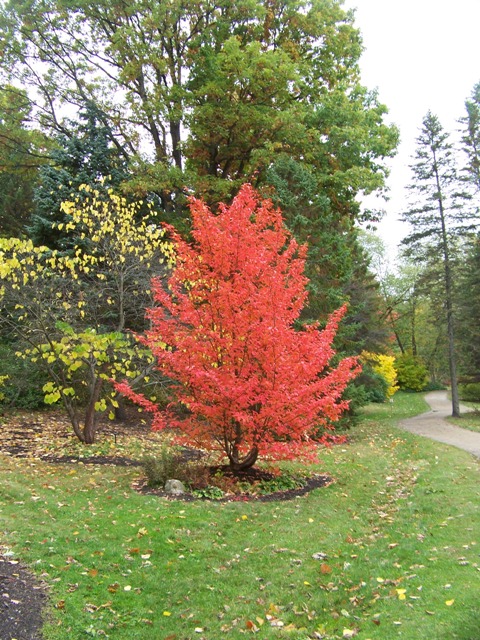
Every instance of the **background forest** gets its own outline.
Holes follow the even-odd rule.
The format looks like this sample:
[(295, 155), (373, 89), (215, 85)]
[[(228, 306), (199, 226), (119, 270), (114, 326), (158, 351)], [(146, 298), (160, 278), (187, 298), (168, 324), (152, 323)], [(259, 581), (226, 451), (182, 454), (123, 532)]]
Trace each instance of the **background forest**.
[(371, 232), (381, 213), (361, 206), (363, 195), (387, 192), (387, 161), (396, 153), (400, 131), (386, 122), (387, 107), (361, 82), (359, 66), (363, 43), (352, 14), (338, 0), (219, 0), (57, 2), (14, 0), (0, 8), (1, 69), (0, 110), (0, 260), (1, 294), (0, 378), (3, 404), (27, 408), (63, 401), (78, 437), (87, 441), (96, 415), (105, 412), (121, 419), (122, 401), (109, 381), (127, 377), (134, 388), (151, 389), (161, 400), (169, 397), (166, 381), (155, 375), (151, 354), (130, 336), (147, 328), (144, 311), (151, 302), (150, 277), (164, 276), (171, 266), (172, 248), (162, 224), (169, 223), (187, 239), (192, 231), (187, 197), (193, 194), (215, 211), (221, 201), (229, 204), (246, 181), (281, 208), (287, 228), (300, 243), (308, 242), (309, 299), (300, 320), (325, 324), (330, 314), (347, 301), (348, 311), (334, 342), (339, 357), (362, 356), (364, 371), (345, 391), (353, 409), (372, 400), (385, 401), (393, 384), (389, 364), (393, 362), (400, 387), (414, 391), (452, 385), (452, 412), (457, 415), (459, 396), (480, 400), (479, 299), (480, 84), (474, 87), (460, 118), (462, 148), (454, 149), (434, 112), (425, 115), (412, 164), (411, 198), (401, 215), (412, 226), (395, 272), (386, 271), (381, 244)]

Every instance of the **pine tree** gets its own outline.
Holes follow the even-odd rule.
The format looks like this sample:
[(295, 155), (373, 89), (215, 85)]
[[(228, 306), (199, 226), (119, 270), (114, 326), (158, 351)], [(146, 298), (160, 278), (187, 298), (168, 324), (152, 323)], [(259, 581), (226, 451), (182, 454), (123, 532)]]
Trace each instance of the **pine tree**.
[(467, 158), (467, 163), (464, 169), (464, 178), (471, 183), (478, 193), (480, 190), (480, 81), (473, 89), (471, 97), (465, 102), (466, 116), (460, 119), (460, 122), (463, 126), (462, 146)]
[(458, 324), (459, 349), (462, 356), (461, 366), (460, 370), (462, 379), (468, 382), (480, 382), (480, 327), (479, 323), (480, 311), (480, 235), (476, 236), (467, 252), (463, 267), (463, 276), (460, 282), (459, 292), (460, 310)]
[(458, 191), (459, 182), (453, 147), (437, 116), (429, 111), (423, 121), (420, 135), (417, 140), (418, 144), (412, 165), (413, 181), (409, 188), (415, 198), (409, 207), (402, 215), (402, 219), (411, 225), (413, 231), (402, 241), (406, 248), (405, 254), (427, 264), (430, 276), (440, 287), (446, 312), (450, 376), (452, 396), (452, 416), (459, 416), (459, 406), (455, 344), (454, 313), (454, 277), (455, 241), (460, 233), (464, 233), (467, 225), (464, 216), (465, 195)]

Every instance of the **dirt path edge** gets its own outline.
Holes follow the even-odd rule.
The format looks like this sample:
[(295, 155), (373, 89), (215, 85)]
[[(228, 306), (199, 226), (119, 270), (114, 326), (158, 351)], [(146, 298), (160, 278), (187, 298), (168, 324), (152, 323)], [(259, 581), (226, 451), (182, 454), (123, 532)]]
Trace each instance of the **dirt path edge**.
[[(435, 391), (426, 394), (425, 399), (431, 408), (428, 412), (419, 415), (399, 422), (398, 427), (420, 436), (426, 437), (465, 450), (480, 459), (480, 433), (475, 432), (452, 425), (447, 422), (446, 418), (451, 416), (451, 405), (446, 391)], [(470, 409), (464, 406), (460, 406), (461, 412), (466, 412)]]

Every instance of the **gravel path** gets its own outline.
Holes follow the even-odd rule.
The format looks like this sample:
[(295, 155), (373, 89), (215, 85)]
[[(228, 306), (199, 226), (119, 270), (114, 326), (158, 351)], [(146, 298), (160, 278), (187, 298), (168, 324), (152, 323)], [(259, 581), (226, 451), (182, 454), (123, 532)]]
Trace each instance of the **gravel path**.
[[(451, 403), (445, 391), (435, 391), (427, 394), (424, 398), (430, 406), (431, 410), (423, 414), (399, 422), (398, 426), (413, 433), (460, 448), (480, 458), (480, 433), (461, 428), (450, 424), (444, 419), (451, 415)], [(470, 411), (466, 406), (460, 406), (461, 412), (465, 412)]]

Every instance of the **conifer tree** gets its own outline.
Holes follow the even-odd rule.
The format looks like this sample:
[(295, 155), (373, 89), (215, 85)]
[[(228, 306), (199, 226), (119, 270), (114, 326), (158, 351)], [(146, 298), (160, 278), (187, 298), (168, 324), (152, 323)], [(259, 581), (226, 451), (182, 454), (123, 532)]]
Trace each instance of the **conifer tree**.
[(464, 169), (464, 178), (471, 183), (478, 193), (480, 190), (480, 82), (475, 85), (470, 98), (465, 103), (466, 115), (459, 120), (463, 127), (462, 145), (467, 158), (467, 163)]
[(29, 235), (35, 244), (47, 246), (52, 249), (64, 250), (73, 245), (74, 241), (71, 235), (65, 233), (58, 225), (67, 222), (61, 203), (72, 198), (81, 199), (83, 191), (78, 189), (83, 185), (87, 185), (97, 192), (98, 196), (108, 200), (108, 190), (117, 187), (128, 176), (125, 162), (111, 143), (108, 127), (102, 126), (98, 109), (90, 104), (80, 115), (80, 122), (69, 122), (70, 129), (56, 137), (57, 147), (51, 152), (50, 162), (40, 169), (38, 183), (34, 192), (35, 210), (29, 230)]
[(411, 225), (411, 233), (402, 241), (406, 248), (405, 254), (427, 265), (429, 275), (440, 287), (446, 312), (450, 377), (452, 396), (452, 416), (459, 416), (459, 406), (455, 344), (454, 311), (454, 277), (455, 241), (460, 233), (464, 233), (467, 225), (464, 208), (466, 196), (458, 191), (459, 181), (453, 147), (437, 116), (429, 111), (423, 120), (421, 131), (417, 141), (417, 147), (412, 166), (413, 180), (409, 187), (412, 197), (409, 208), (402, 214), (402, 219)]

